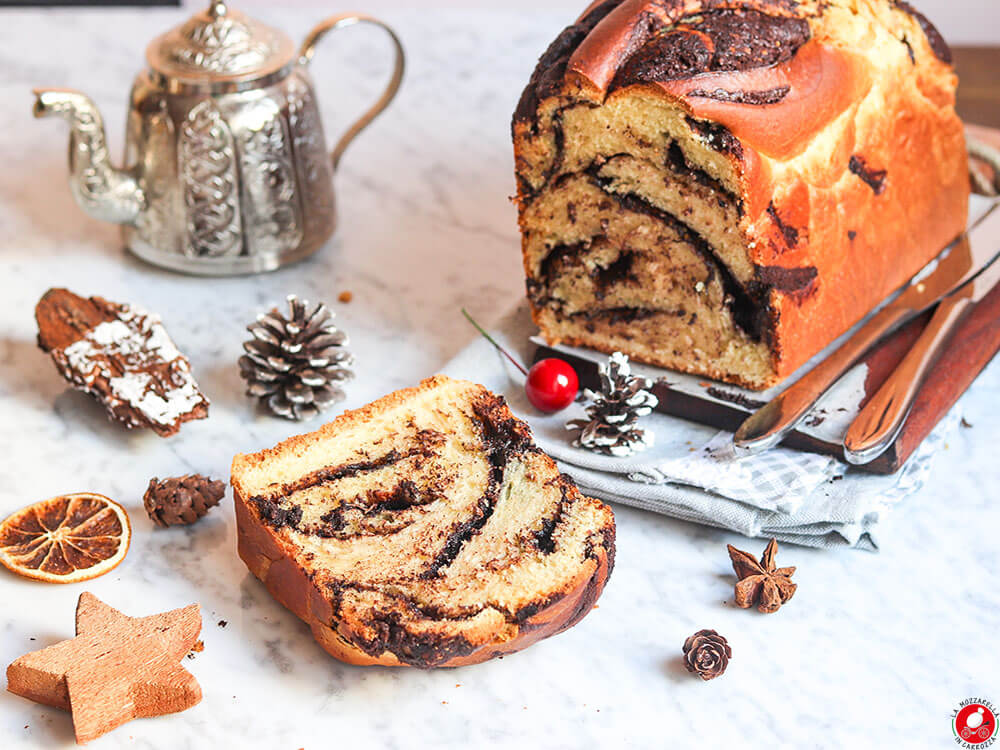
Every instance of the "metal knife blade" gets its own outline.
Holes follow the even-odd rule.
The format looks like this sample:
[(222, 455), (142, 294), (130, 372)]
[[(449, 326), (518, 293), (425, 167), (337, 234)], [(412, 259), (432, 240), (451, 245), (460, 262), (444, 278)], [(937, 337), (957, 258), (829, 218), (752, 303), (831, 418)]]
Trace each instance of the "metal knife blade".
[(1000, 250), (1000, 211), (995, 203), (969, 232), (962, 235), (953, 245), (948, 253), (925, 267), (894, 300), (879, 311), (837, 350), (764, 406), (745, 420), (734, 436), (734, 444), (743, 453), (757, 453), (777, 445), (806, 415), (822, 394), (882, 337), (926, 309), (973, 277), (993, 260)]
[[(963, 291), (963, 287), (970, 287), (969, 298), (972, 302), (977, 302), (984, 298), (1000, 281), (1000, 253), (992, 258), (982, 270), (960, 288), (950, 294), (956, 295)], [(1000, 233), (995, 236), (995, 243), (1000, 247)], [(999, 209), (996, 216), (1000, 217)]]
[(1000, 282), (1000, 260), (995, 258), (981, 272), (942, 299), (929, 322), (907, 354), (851, 423), (843, 441), (845, 459), (852, 464), (865, 464), (875, 459), (893, 444), (903, 427), (922, 384), (951, 339), (953, 332), (977, 303)]
[(976, 223), (970, 230), (958, 239), (947, 254), (928, 266), (914, 277), (910, 284), (892, 304), (905, 306), (921, 312), (989, 267), (1000, 252), (1000, 204), (995, 203)]

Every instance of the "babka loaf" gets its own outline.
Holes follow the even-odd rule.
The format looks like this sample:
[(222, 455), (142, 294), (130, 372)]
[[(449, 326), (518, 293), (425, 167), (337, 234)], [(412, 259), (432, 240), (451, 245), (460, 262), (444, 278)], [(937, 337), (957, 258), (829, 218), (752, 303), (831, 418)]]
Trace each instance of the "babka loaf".
[(315, 432), (290, 439), (272, 449), (235, 457), (232, 469), (240, 556), (276, 599), (309, 624), (318, 643), (336, 658), (355, 664), (429, 667), (466, 665), (510, 653), (578, 623), (593, 607), (614, 565), (614, 515), (604, 503), (586, 497), (533, 442), (528, 427), (513, 416), (503, 400), (481, 386), (440, 376), (341, 416)]
[(760, 389), (780, 381), (867, 313), (932, 258), (966, 226), (969, 187), (963, 129), (953, 109), (956, 82), (947, 45), (928, 20), (902, 0), (605, 0), (595, 3), (555, 40), (540, 60), (514, 114), (513, 131), (524, 264), (534, 319), (546, 340), (626, 353), (637, 360)]

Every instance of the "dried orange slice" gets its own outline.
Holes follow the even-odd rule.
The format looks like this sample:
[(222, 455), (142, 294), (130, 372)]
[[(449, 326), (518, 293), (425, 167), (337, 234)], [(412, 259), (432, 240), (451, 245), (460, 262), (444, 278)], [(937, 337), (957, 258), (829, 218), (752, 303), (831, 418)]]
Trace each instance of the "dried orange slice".
[(0, 564), (25, 577), (55, 583), (71, 583), (90, 579), (107, 573), (123, 560), (129, 548), (131, 533), (130, 523), (125, 509), (107, 497), (92, 493), (79, 493), (56, 497), (33, 504), (14, 513), (0, 524)]

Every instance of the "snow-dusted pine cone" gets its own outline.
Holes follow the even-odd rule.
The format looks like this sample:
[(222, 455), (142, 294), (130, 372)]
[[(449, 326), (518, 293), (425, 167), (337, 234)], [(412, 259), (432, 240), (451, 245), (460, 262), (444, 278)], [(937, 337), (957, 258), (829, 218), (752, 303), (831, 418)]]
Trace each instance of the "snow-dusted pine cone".
[(649, 379), (632, 376), (627, 356), (617, 351), (609, 357), (607, 365), (599, 365), (600, 393), (585, 388), (584, 394), (592, 403), (585, 407), (588, 419), (571, 420), (565, 427), (569, 430), (579, 430), (580, 434), (574, 441), (573, 445), (609, 455), (623, 457), (648, 448), (653, 444), (653, 432), (634, 426), (638, 418), (649, 414), (658, 403), (658, 398), (648, 390), (653, 384)]
[(322, 302), (312, 306), (292, 295), (288, 298), (289, 312), (287, 317), (274, 308), (247, 328), (254, 337), (243, 345), (245, 353), (239, 360), (241, 376), (248, 382), (247, 394), (258, 399), (263, 406), (273, 413), (294, 420), (308, 419), (345, 397), (340, 384), (352, 378), (354, 374), (349, 368), (353, 361), (351, 354), (343, 348), (348, 342), (347, 335), (333, 324), (334, 315)]

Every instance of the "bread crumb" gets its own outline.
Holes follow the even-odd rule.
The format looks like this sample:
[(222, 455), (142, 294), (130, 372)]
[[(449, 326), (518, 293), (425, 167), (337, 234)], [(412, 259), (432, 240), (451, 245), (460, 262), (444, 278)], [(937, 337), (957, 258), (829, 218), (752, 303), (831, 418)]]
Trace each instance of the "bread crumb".
[(341, 292), (338, 296), (338, 301), (342, 303), (350, 303), (353, 299), (353, 294), (350, 290), (346, 290)]

